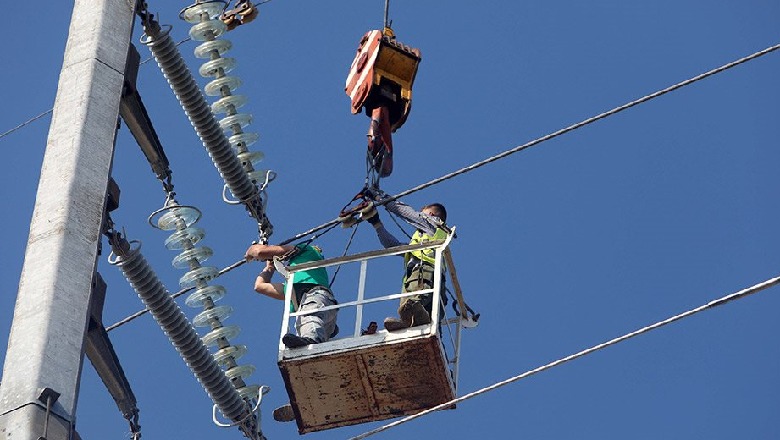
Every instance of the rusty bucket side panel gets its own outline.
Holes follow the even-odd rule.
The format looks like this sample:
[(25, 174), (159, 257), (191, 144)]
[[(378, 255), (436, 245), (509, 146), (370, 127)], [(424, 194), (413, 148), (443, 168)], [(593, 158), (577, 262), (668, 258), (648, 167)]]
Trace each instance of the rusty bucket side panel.
[(300, 434), (374, 421), (415, 413), (455, 398), (449, 370), (436, 337), (424, 337), (401, 342), (377, 345), (296, 360), (283, 360), (279, 364), (296, 417)]

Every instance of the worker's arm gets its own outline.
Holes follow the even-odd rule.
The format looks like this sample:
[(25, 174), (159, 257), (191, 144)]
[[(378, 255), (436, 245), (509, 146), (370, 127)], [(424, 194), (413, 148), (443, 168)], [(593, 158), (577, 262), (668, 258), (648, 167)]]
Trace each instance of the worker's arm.
[(386, 248), (402, 245), (402, 243), (386, 229), (382, 223), (378, 212), (372, 204), (370, 209), (362, 214), (362, 218), (372, 225), (376, 232), (381, 244)]
[(427, 214), (415, 210), (411, 207), (402, 202), (396, 200), (392, 200), (384, 205), (387, 211), (397, 215), (405, 221), (417, 229), (429, 235), (434, 235), (438, 225), (435, 218)]
[(276, 256), (281, 256), (294, 249), (294, 245), (272, 245), (254, 244), (248, 248), (245, 254), (245, 259), (248, 261), (267, 261), (272, 259)]
[(381, 221), (377, 220), (377, 222), (372, 225), (374, 228), (380, 241), (384, 248), (388, 248), (402, 245), (402, 243), (385, 228)]
[(272, 262), (268, 261), (264, 269), (257, 277), (255, 281), (254, 288), (256, 292), (278, 300), (284, 300), (283, 283), (274, 283), (270, 282), (271, 279), (275, 270)]

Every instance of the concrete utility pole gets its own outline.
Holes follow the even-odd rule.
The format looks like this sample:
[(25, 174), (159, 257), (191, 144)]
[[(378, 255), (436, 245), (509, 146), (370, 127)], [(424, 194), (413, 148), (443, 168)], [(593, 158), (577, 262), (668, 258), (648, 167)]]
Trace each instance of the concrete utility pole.
[(111, 167), (119, 106), (134, 15), (135, 0), (76, 0), (73, 12), (28, 240), (0, 390), (0, 439), (36, 440), (40, 437), (50, 440), (66, 440), (75, 437), (74, 426), (85, 336), (89, 315), (89, 300), (103, 218), (106, 190)]

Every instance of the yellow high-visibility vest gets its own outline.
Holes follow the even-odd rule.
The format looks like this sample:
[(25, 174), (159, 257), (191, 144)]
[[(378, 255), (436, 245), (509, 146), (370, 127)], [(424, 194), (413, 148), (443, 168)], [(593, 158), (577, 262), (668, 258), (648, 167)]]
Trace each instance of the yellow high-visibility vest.
[[(447, 232), (441, 228), (437, 228), (433, 236), (430, 235), (417, 230), (413, 235), (409, 244), (411, 245), (424, 243), (436, 240), (443, 240), (447, 238)], [(420, 260), (435, 265), (435, 249), (424, 249), (410, 252), (404, 255), (404, 260), (405, 264), (409, 262), (410, 254)]]

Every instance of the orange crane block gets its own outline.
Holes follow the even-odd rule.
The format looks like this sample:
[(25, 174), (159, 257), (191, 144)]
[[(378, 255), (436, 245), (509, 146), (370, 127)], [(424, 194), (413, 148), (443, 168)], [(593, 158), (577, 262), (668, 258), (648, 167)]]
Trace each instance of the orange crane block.
[(389, 111), (389, 122), (393, 132), (403, 125), (411, 108), (412, 87), (421, 58), (420, 51), (398, 42), (390, 29), (386, 28), (385, 32), (374, 30), (367, 32), (362, 38), (353, 61), (346, 81), (345, 92), (351, 99), (351, 113), (356, 114), (364, 108), (367, 115), (371, 116), (373, 109), (380, 107), (387, 107)]

